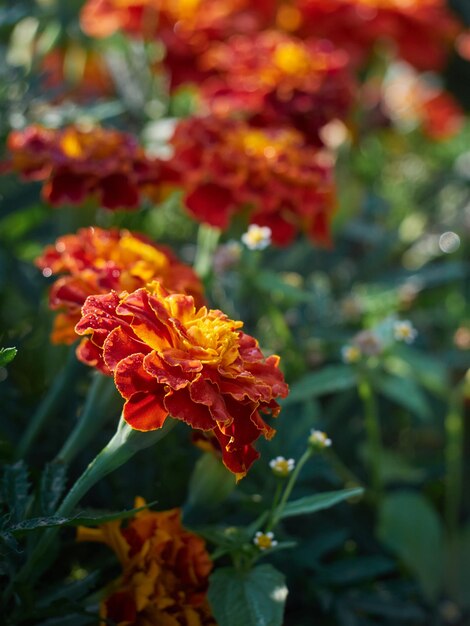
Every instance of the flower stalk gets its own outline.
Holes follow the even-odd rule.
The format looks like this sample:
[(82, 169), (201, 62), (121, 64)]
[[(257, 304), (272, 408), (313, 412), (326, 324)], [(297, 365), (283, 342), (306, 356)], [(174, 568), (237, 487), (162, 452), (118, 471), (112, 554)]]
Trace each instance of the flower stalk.
[[(147, 432), (143, 432), (132, 429), (121, 416), (115, 435), (88, 466), (75, 483), (56, 512), (56, 516), (67, 518), (75, 507), (97, 482), (124, 464), (140, 450), (144, 449), (158, 442), (172, 429), (176, 422), (172, 419), (167, 419), (163, 427), (157, 430)], [(54, 541), (59, 528), (49, 528), (37, 544), (23, 569), (19, 572), (18, 581), (29, 584), (41, 571), (41, 563)]]
[(196, 254), (194, 262), (194, 269), (201, 279), (203, 280), (207, 279), (211, 271), (213, 256), (222, 232), (218, 229), (202, 222), (198, 229)]
[(383, 484), (381, 472), (382, 441), (380, 424), (376, 398), (370, 383), (366, 378), (362, 378), (359, 383), (358, 388), (359, 395), (362, 401), (364, 408), (365, 427), (367, 436), (369, 451), (369, 469), (373, 496), (377, 502), (380, 502), (383, 494)]
[(61, 462), (67, 464), (71, 463), (76, 456), (88, 443), (98, 431), (108, 418), (110, 413), (109, 409), (113, 399), (116, 395), (116, 389), (112, 378), (104, 375), (99, 372), (95, 372), (79, 419), (75, 427), (65, 442), (60, 451), (55, 458), (55, 462)]

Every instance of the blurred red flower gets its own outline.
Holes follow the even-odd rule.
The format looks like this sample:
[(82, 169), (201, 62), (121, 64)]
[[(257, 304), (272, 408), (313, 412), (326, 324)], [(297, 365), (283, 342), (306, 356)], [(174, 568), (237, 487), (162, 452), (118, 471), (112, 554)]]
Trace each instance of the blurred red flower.
[(185, 293), (193, 296), (198, 305), (203, 305), (203, 288), (199, 279), (190, 267), (180, 262), (171, 250), (165, 246), (157, 245), (143, 235), (123, 230), (106, 230), (94, 227), (79, 230), (77, 234), (71, 234), (60, 237), (54, 245), (47, 246), (41, 256), (36, 260), (36, 264), (43, 272), (44, 276), (61, 275), (52, 286), (49, 299), (51, 308), (60, 310), (56, 317), (51, 339), (55, 343), (73, 343), (77, 338), (74, 328), (80, 318), (81, 308), (88, 296), (115, 290), (119, 292), (124, 290), (133, 291), (153, 280), (158, 280), (170, 292)]
[(376, 43), (389, 43), (399, 57), (421, 70), (441, 70), (460, 27), (448, 8), (446, 0), (296, 0), (296, 6), (300, 14), (300, 33), (326, 38), (348, 51), (356, 64), (364, 64)]
[(71, 126), (61, 129), (51, 129), (33, 125), (23, 130), (12, 131), (8, 138), (8, 147), (10, 154), (9, 168), (18, 173), (26, 180), (46, 180), (42, 194), (48, 202), (55, 206), (66, 203), (79, 204), (90, 198), (97, 200), (101, 206), (110, 209), (124, 208), (131, 209), (138, 207), (142, 194), (147, 192), (151, 195), (156, 194), (159, 171), (158, 161), (147, 157), (143, 149), (132, 135), (114, 130), (95, 126), (86, 130), (77, 126)]
[(235, 36), (225, 43), (214, 43), (201, 59), (201, 66), (213, 76), (201, 84), (205, 106), (219, 115), (229, 115), (243, 110), (257, 126), (268, 126), (291, 125), (301, 132), (309, 142), (318, 142), (318, 130), (334, 118), (346, 119), (352, 103), (354, 82), (348, 67), (348, 55), (325, 40), (309, 40), (304, 42), (298, 38), (275, 31), (266, 31), (250, 36)]
[[(100, 606), (100, 616), (102, 620), (110, 620), (118, 626), (146, 626), (159, 624), (169, 626), (216, 626), (207, 601), (208, 578), (213, 566), (203, 539), (182, 527), (180, 508), (167, 511), (155, 512), (147, 510), (139, 511), (124, 528), (120, 520), (105, 523), (96, 528), (78, 527), (77, 541), (104, 543), (116, 553), (122, 568), (122, 575), (111, 584)], [(136, 497), (135, 508), (145, 506), (145, 500)]]
[(189, 1), (175, 0), (88, 0), (83, 7), (81, 15), (81, 25), (84, 32), (93, 37), (106, 37), (119, 30), (133, 36), (150, 40), (158, 38), (165, 44), (166, 52), (163, 64), (170, 74), (171, 85), (175, 86), (188, 81), (198, 81), (204, 75), (198, 65), (198, 58), (213, 40), (222, 40), (236, 32), (251, 33), (270, 23), (274, 18), (276, 5), (272, 0), (259, 0), (255, 3), (245, 0), (193, 0)]
[(227, 229), (233, 214), (249, 212), (249, 222), (272, 228), (272, 241), (280, 246), (290, 243), (298, 231), (303, 231), (315, 242), (326, 244), (330, 243), (330, 222), (335, 206), (335, 191), (333, 179), (333, 159), (327, 152), (308, 146), (300, 132), (289, 128), (257, 128), (239, 120), (209, 116), (191, 118), (178, 122), (172, 142), (174, 154), (168, 165), (173, 171), (172, 183), (182, 185), (185, 191), (185, 205), (196, 219), (222, 229)]
[(262, 435), (269, 440), (276, 433), (261, 417), (267, 413), (275, 417), (281, 410), (275, 398), (287, 396), (288, 389), (279, 367), (279, 356), (264, 358), (255, 339), (241, 331), (242, 322), (231, 320), (220, 311), (196, 308), (192, 297), (178, 294), (169, 295), (158, 282), (147, 287), (129, 294), (112, 292), (105, 295), (89, 296), (82, 310), (82, 318), (75, 328), (79, 335), (91, 335), (82, 342), (78, 355), (85, 362), (96, 366), (96, 358), (90, 362), (88, 355), (100, 351), (102, 360), (113, 374), (116, 387), (125, 400), (122, 416), (132, 428), (141, 431), (149, 431), (161, 428), (168, 416), (185, 422), (193, 428), (214, 434), (221, 446), (223, 463), (240, 479), (259, 455), (252, 444)]

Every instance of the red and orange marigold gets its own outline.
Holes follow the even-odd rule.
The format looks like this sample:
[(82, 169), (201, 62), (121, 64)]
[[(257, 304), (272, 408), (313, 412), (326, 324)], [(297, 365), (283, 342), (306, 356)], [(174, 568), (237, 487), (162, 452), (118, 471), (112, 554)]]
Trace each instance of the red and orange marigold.
[(263, 419), (264, 414), (278, 415), (280, 408), (275, 399), (287, 396), (288, 389), (279, 367), (279, 357), (273, 355), (264, 359), (256, 340), (242, 331), (243, 322), (230, 320), (222, 311), (196, 307), (191, 296), (176, 294), (169, 295), (158, 282), (129, 294), (112, 292), (87, 298), (82, 310), (82, 318), (75, 328), (78, 334), (87, 336), (80, 345), (77, 356), (86, 363), (111, 370), (117, 388), (124, 399), (123, 418), (133, 428), (142, 432), (160, 429), (169, 416), (216, 437), (220, 445), (224, 465), (239, 477), (243, 477), (259, 454), (252, 445), (261, 435), (269, 439), (276, 433)]
[(201, 65), (213, 76), (202, 85), (203, 96), (207, 107), (219, 115), (229, 115), (236, 111), (243, 111), (259, 126), (277, 126), (285, 124), (294, 126), (310, 141), (317, 142), (319, 129), (334, 118), (346, 118), (351, 105), (353, 94), (353, 80), (348, 68), (348, 55), (325, 40), (313, 40), (303, 41), (295, 37), (276, 31), (264, 31), (252, 36), (237, 35), (224, 43), (214, 43), (201, 60)]
[(348, 50), (354, 62), (362, 64), (368, 57), (377, 43), (390, 45), (399, 57), (421, 70), (440, 70), (444, 65), (452, 42), (459, 30), (459, 25), (448, 8), (446, 0), (296, 0), (295, 4), (300, 16), (298, 20), (302, 34), (323, 37)]
[[(122, 568), (122, 575), (109, 586), (100, 607), (101, 620), (109, 620), (119, 626), (216, 626), (207, 599), (208, 577), (212, 569), (212, 563), (206, 549), (204, 540), (182, 526), (180, 509), (174, 509), (169, 511), (153, 512), (148, 510), (140, 511), (124, 528), (119, 520), (106, 523), (97, 528), (79, 527), (78, 532), (78, 541), (104, 543), (116, 553)], [(135, 506), (140, 507), (146, 504), (141, 498), (136, 498)]]
[(94, 126), (86, 129), (76, 126), (71, 126), (61, 129), (51, 129), (34, 125), (21, 130), (11, 132), (8, 138), (8, 147), (10, 154), (9, 168), (28, 180), (44, 180), (43, 195), (46, 201), (55, 206), (66, 203), (79, 204), (89, 198), (97, 200), (101, 206), (110, 209), (124, 208), (131, 209), (138, 207), (143, 193), (154, 195), (159, 174), (159, 166), (157, 161), (146, 156), (145, 152), (132, 135), (115, 130)]
[(203, 289), (200, 280), (190, 267), (180, 262), (168, 247), (155, 244), (144, 235), (116, 229), (107, 230), (96, 227), (89, 227), (59, 238), (54, 245), (47, 246), (42, 255), (36, 260), (36, 264), (42, 271), (45, 276), (60, 275), (52, 287), (50, 294), (50, 307), (59, 312), (55, 319), (52, 339), (54, 343), (73, 343), (77, 338), (74, 328), (81, 316), (80, 311), (88, 296), (115, 290), (119, 292), (123, 290), (132, 291), (145, 285), (152, 280), (158, 280), (168, 291), (193, 295), (198, 304), (203, 304)]
[(184, 204), (195, 219), (225, 230), (235, 214), (248, 214), (250, 223), (271, 227), (273, 242), (279, 245), (289, 244), (299, 230), (304, 232), (316, 243), (330, 243), (330, 224), (335, 205), (335, 193), (332, 156), (307, 144), (299, 132), (290, 128), (259, 128), (238, 120), (208, 116), (191, 118), (178, 122), (172, 142), (174, 155), (168, 166), (173, 169), (173, 182), (182, 186), (185, 191)]

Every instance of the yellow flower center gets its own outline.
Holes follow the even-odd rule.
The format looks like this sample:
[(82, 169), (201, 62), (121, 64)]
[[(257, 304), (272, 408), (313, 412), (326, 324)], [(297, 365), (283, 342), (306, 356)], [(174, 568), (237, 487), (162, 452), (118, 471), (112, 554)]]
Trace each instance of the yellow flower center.
[(239, 339), (237, 329), (242, 327), (243, 323), (239, 321), (234, 321), (223, 317), (219, 317), (212, 311), (207, 311), (204, 306), (194, 318), (183, 323), (187, 331), (191, 341), (183, 340), (184, 347), (193, 352), (195, 346), (202, 349), (201, 353), (197, 353), (197, 357), (203, 364), (218, 364), (228, 367), (237, 359)]
[(285, 42), (279, 44), (276, 48), (273, 57), (274, 64), (284, 73), (298, 76), (299, 74), (303, 75), (309, 72), (311, 68), (310, 56), (303, 46), (294, 42)]

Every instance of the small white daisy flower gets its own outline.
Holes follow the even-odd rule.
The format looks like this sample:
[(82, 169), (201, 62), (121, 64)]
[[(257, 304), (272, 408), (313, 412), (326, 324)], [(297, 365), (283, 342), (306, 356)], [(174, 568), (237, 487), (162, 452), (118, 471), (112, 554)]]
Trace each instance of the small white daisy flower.
[(308, 442), (310, 446), (317, 450), (323, 450), (324, 448), (331, 447), (332, 443), (331, 439), (327, 437), (326, 433), (318, 430), (312, 429), (309, 437)]
[(410, 321), (406, 320), (402, 321), (398, 321), (394, 323), (394, 336), (397, 341), (402, 341), (409, 344), (414, 341), (418, 333)]
[(294, 459), (286, 459), (281, 456), (279, 456), (271, 460), (269, 464), (273, 472), (276, 476), (283, 477), (287, 477), (293, 470), (295, 466), (295, 463)]
[(361, 350), (357, 346), (351, 345), (346, 345), (342, 347), (341, 352), (342, 359), (344, 363), (355, 363), (359, 361), (361, 357)]
[(242, 235), (241, 240), (250, 250), (262, 250), (268, 247), (271, 243), (271, 238), (272, 232), (270, 228), (266, 226), (259, 226), (255, 224), (252, 224), (248, 226), (248, 231)]
[(276, 546), (278, 543), (274, 538), (274, 534), (271, 532), (264, 533), (259, 531), (255, 535), (253, 541), (256, 546), (261, 550), (266, 550)]

